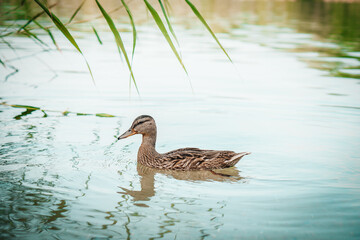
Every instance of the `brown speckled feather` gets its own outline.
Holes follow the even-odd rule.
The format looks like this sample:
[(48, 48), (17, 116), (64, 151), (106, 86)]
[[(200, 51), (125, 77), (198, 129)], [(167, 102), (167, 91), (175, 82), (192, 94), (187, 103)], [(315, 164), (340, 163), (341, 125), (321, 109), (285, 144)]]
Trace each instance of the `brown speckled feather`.
[(225, 168), (234, 166), (241, 158), (250, 153), (236, 153), (232, 151), (203, 150), (196, 148), (183, 148), (177, 150), (171, 151), (167, 153), (161, 154), (156, 157), (156, 162), (160, 165), (152, 167), (165, 169), (180, 170), (204, 170)]
[(142, 134), (143, 137), (141, 145), (138, 152), (138, 162), (145, 166), (160, 169), (183, 170), (206, 170), (226, 168), (234, 166), (243, 156), (250, 154), (249, 152), (236, 153), (232, 151), (203, 150), (196, 148), (183, 148), (175, 150), (162, 154), (158, 153), (155, 148), (157, 131), (154, 119), (150, 116), (146, 115), (142, 115), (135, 119), (130, 129), (120, 136), (119, 139), (125, 138), (135, 134)]

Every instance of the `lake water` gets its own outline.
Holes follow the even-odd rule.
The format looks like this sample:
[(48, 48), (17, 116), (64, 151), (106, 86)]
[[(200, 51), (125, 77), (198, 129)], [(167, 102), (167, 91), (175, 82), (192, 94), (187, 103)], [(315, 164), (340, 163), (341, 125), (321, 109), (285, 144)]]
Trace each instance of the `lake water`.
[[(89, 24), (74, 24), (71, 31), (94, 72), (95, 88), (83, 59), (60, 33), (52, 30), (61, 52), (57, 51), (48, 35), (40, 30), (33, 30), (48, 47), (21, 35), (12, 35), (0, 39), (0, 58), (7, 66), (0, 66), (0, 167), (0, 236), (4, 239), (298, 239), (360, 239), (360, 3), (309, 1), (282, 2), (246, 1), (212, 1), (208, 4), (194, 1), (211, 25), (232, 59), (230, 63), (211, 37), (186, 7), (175, 9), (173, 21), (189, 78), (184, 72), (149, 14), (145, 14), (143, 4), (138, 14), (138, 39), (133, 67), (140, 94), (140, 98), (132, 85), (129, 95), (129, 74), (117, 51), (112, 35), (102, 20), (91, 22), (97, 29), (104, 45), (99, 44)], [(136, 156), (142, 137), (136, 136), (118, 142), (115, 137), (127, 130), (135, 117), (142, 114), (149, 114), (155, 118), (158, 128), (157, 151), (164, 152), (183, 147), (253, 152), (233, 167), (219, 172), (231, 176), (215, 175), (207, 171), (193, 172), (159, 171), (136, 165)], [(131, 28), (123, 12), (121, 23), (115, 20), (130, 54), (132, 42)], [(27, 22), (21, 9), (17, 16), (1, 23), (1, 32), (5, 33)], [(68, 20), (75, 8), (63, 5), (53, 7)], [(99, 14), (92, 4), (82, 10), (90, 16)], [(75, 113), (104, 113), (116, 115), (110, 118)], [(16, 5), (12, 4), (0, 2), (2, 14)], [(10, 107), (15, 104), (38, 107), (42, 110)], [(45, 16), (38, 21), (50, 27)], [(40, 10), (32, 5), (32, 16)]]

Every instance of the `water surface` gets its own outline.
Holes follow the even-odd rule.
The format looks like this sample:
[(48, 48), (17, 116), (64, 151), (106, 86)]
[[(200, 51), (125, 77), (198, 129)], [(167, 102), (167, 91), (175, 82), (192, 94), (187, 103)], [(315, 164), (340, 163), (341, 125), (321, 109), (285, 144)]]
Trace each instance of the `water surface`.
[[(144, 17), (138, 28), (139, 37), (133, 66), (141, 97), (137, 96), (133, 85), (129, 96), (129, 75), (117, 52), (113, 37), (102, 21), (95, 23), (104, 44), (99, 44), (89, 25), (73, 26), (72, 31), (92, 67), (96, 83), (95, 88), (83, 60), (59, 33), (53, 32), (62, 51), (58, 52), (47, 35), (35, 30), (50, 47), (42, 47), (24, 36), (14, 35), (9, 36), (0, 45), (1, 58), (9, 65), (1, 70), (0, 100), (8, 105), (0, 105), (0, 218), (1, 238), (48, 239), (236, 239), (359, 239), (360, 211), (360, 92), (359, 11), (359, 3), (327, 3), (320, 1), (275, 2), (266, 4), (262, 1), (227, 1), (224, 8), (219, 7), (219, 0), (211, 4), (197, 3), (235, 63), (230, 63), (207, 32), (193, 18), (186, 20), (181, 16), (182, 10), (175, 10), (174, 27), (178, 35), (182, 55), (190, 77), (185, 74), (151, 19)], [(233, 168), (222, 171), (227, 177), (206, 172), (182, 172), (158, 171), (136, 165), (136, 155), (142, 137), (136, 136), (118, 142), (115, 138), (129, 127), (134, 118), (141, 114), (153, 115), (158, 125), (157, 151), (164, 152), (183, 147), (241, 151), (252, 151), (251, 155), (245, 157)], [(130, 50), (132, 34), (124, 19), (118, 26)], [(117, 117), (104, 118), (76, 113), (108, 113)], [(44, 110), (32, 110), (7, 106), (15, 104), (35, 106)], [(24, 23), (24, 13), (19, 10), (16, 24)], [(67, 16), (66, 6), (60, 6), (57, 11)], [(2, 21), (2, 31), (13, 21)], [(2, 12), (12, 7), (1, 2)], [(51, 25), (44, 16), (41, 23)], [(63, 115), (64, 111), (75, 112)]]

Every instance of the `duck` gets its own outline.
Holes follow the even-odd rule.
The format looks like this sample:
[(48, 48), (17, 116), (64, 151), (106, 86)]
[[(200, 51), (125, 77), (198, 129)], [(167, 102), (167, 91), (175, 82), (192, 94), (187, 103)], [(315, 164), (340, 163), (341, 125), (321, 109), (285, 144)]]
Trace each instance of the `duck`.
[(180, 170), (184, 171), (195, 170), (207, 170), (220, 169), (232, 167), (239, 162), (241, 158), (251, 153), (249, 152), (245, 152), (237, 153), (233, 151), (205, 150), (197, 148), (182, 148), (164, 153), (158, 153), (155, 148), (157, 136), (157, 127), (154, 118), (148, 115), (141, 115), (136, 118), (128, 130), (118, 137), (118, 140), (124, 139), (137, 134), (142, 134), (142, 142), (139, 148), (137, 156), (137, 162), (143, 165), (151, 168), (173, 170)]

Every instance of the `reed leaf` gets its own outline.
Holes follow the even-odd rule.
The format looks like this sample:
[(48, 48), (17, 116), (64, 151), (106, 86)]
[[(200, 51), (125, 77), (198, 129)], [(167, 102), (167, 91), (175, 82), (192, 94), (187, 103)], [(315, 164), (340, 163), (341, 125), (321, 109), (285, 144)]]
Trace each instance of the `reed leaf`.
[(101, 5), (98, 0), (95, 0), (100, 10), (108, 24), (110, 29), (114, 35), (115, 41), (118, 47), (119, 50), (120, 48), (124, 56), (129, 70), (138, 94), (139, 94), (138, 88), (135, 80), (131, 65), (123, 42), (119, 33), (116, 28), (114, 23), (112, 19)]
[(231, 62), (233, 63), (233, 62), (228, 54), (219, 41), (209, 26), (206, 22), (205, 20), (197, 9), (189, 0), (185, 0), (186, 2), (190, 7), (194, 13), (203, 24), (210, 33), (215, 40)]
[[(19, 28), (17, 32), (19, 32), (26, 27), (32, 22), (36, 20), (39, 17), (45, 13), (46, 12), (42, 11), (36, 14), (30, 19), (22, 26)], [(50, 9), (58, 4), (56, 3), (51, 5), (48, 8)]]
[(133, 41), (132, 56), (132, 60), (134, 55), (136, 45), (137, 33), (134, 21), (132, 15), (132, 14), (129, 8), (125, 2), (124, 0), (121, 0), (122, 3), (127, 12), (128, 15), (132, 26), (133, 37)]
[(164, 5), (168, 15), (171, 15), (169, 14), (170, 10), (172, 10), (171, 6), (168, 0), (164, 0)]
[(167, 41), (173, 52), (186, 73), (188, 76), (188, 73), (177, 51), (162, 21), (155, 9), (151, 6), (147, 0), (144, 0), (145, 3), (147, 7), (154, 19), (156, 23), (163, 35)]
[[(129, 8), (125, 2), (124, 0), (121, 0), (122, 3), (127, 12), (128, 15), (132, 26), (133, 40), (132, 56), (131, 61), (131, 67), (133, 63), (134, 54), (136, 45), (137, 34), (135, 25), (131, 12)], [(131, 93), (131, 76), (130, 74), (129, 83), (129, 93)]]
[(20, 8), (24, 5), (26, 0), (22, 0), (19, 5), (12, 9), (11, 9), (8, 11), (4, 13), (3, 12), (3, 16), (5, 16), (9, 14), (14, 12)]
[[(25, 108), (31, 110), (41, 110), (39, 109), (41, 108), (32, 106), (24, 105), (7, 105), (15, 108)], [(3, 105), (5, 105), (4, 103)]]
[(101, 45), (103, 44), (98, 33), (94, 27), (92, 25), (92, 28), (97, 38), (97, 39)]
[(17, 32), (19, 32), (25, 28), (32, 22), (37, 18), (43, 14), (44, 14), (44, 11), (41, 12), (37, 14), (27, 21), (24, 25), (19, 28)]
[[(43, 109), (39, 107), (31, 106), (27, 105), (9, 104), (8, 104), (5, 102), (0, 102), (0, 105), (16, 108), (23, 108), (27, 110), (34, 111), (38, 110), (44, 113), (44, 117), (48, 116), (47, 115), (46, 112), (55, 112), (60, 113), (64, 116), (68, 116), (70, 114), (74, 114), (78, 116), (87, 116), (106, 117), (110, 118), (113, 117), (118, 117), (116, 116), (111, 114), (105, 113), (88, 113), (72, 112), (67, 110), (63, 111), (55, 110)], [(30, 111), (29, 113), (31, 113)]]
[(58, 50), (60, 51), (60, 49), (51, 31), (48, 29), (44, 27), (38, 22), (35, 19), (34, 22), (35, 24), (46, 32), (47, 32), (53, 43), (57, 49)]
[(27, 35), (28, 37), (32, 37), (36, 40), (43, 45), (48, 46), (47, 44), (42, 41), (42, 40), (37, 37), (37, 35), (31, 32), (26, 28), (23, 28), (23, 29)]
[(90, 67), (87, 61), (80, 48), (71, 34), (61, 21), (57, 18), (55, 14), (51, 13), (47, 7), (43, 4), (42, 4), (40, 0), (34, 0), (44, 11), (51, 19), (56, 26), (70, 42), (78, 51), (81, 54), (85, 61), (94, 84), (95, 86), (95, 81)]
[(100, 117), (106, 117), (110, 118), (111, 117), (115, 117), (115, 116), (110, 114), (104, 113), (98, 113), (96, 114), (95, 115), (95, 116)]
[(179, 47), (179, 43), (176, 36), (171, 24), (169, 20), (168, 15), (164, 6), (161, 0), (158, 0), (162, 10), (164, 16), (167, 23), (169, 29), (177, 44)]
[(34, 0), (45, 12), (52, 20), (53, 22), (56, 26), (70, 42), (82, 55), (82, 52), (79, 47), (75, 40), (68, 30), (64, 25), (57, 17), (57, 16), (49, 11), (47, 7), (38, 0)]
[(47, 113), (43, 110), (40, 111), (44, 114), (43, 117), (44, 118), (48, 117)]
[(83, 1), (80, 5), (75, 11), (71, 17), (70, 18), (67, 24), (71, 23), (71, 22), (75, 17), (82, 7), (86, 1), (87, 0), (83, 0)]
[(53, 43), (59, 52), (60, 51), (61, 51), (52, 33), (49, 29), (46, 29), (47, 32)]

